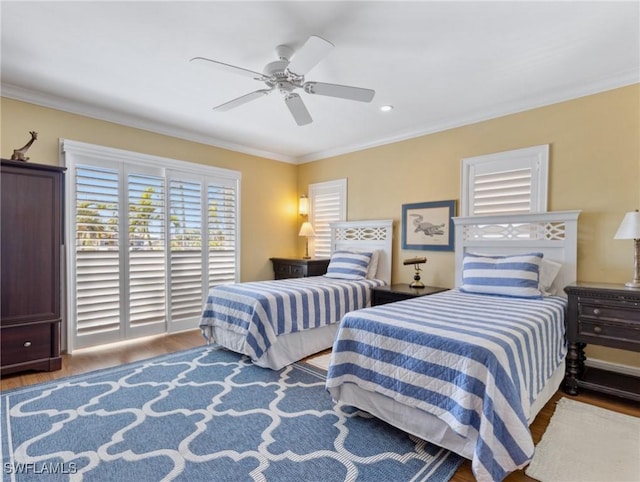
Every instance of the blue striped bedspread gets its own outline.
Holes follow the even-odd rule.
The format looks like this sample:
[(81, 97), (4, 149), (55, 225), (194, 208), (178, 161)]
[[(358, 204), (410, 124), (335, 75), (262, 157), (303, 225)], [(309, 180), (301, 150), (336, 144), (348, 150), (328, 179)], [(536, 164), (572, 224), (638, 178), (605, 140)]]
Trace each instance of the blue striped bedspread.
[(366, 307), (370, 305), (372, 287), (384, 285), (384, 281), (376, 279), (356, 280), (333, 279), (322, 276), (221, 285), (210, 289), (200, 322), (200, 327), (208, 340), (213, 341), (211, 327), (215, 326), (238, 333), (246, 337), (246, 354), (256, 361), (274, 344), (277, 336), (311, 329), (334, 323), (338, 323), (347, 312)]
[(531, 405), (549, 378), (560, 365), (566, 354), (564, 319), (566, 300), (560, 297), (547, 297), (536, 300), (469, 294), (452, 290), (437, 294), (371, 308), (348, 314), (343, 318), (334, 345), (326, 386), (335, 399), (341, 384), (354, 383), (361, 389), (390, 397), (402, 404), (428, 412), (443, 421), (460, 437), (477, 439), (472, 460), (472, 470), (479, 481), (499, 481), (511, 472), (526, 465), (533, 457), (534, 447), (528, 421)]

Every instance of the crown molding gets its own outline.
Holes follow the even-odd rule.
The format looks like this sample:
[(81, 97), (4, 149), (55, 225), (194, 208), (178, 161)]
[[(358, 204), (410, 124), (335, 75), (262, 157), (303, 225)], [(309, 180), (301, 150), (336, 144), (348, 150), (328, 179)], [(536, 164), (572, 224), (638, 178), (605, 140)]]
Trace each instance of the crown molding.
[(579, 98), (623, 87), (640, 83), (640, 73), (637, 69), (633, 69), (583, 85), (570, 87), (560, 90), (556, 90), (549, 94), (533, 96), (510, 103), (496, 104), (492, 109), (478, 111), (470, 115), (454, 119), (443, 119), (439, 122), (408, 131), (403, 132), (371, 142), (351, 146), (347, 148), (338, 148), (330, 150), (321, 151), (297, 158), (297, 164), (306, 163), (403, 141), (493, 119)]
[(311, 153), (295, 157), (248, 147), (172, 126), (108, 109), (24, 88), (11, 84), (1, 83), (1, 96), (13, 99), (131, 127), (250, 155), (292, 164), (302, 164), (404, 141), (447, 130), (481, 122), (602, 92), (640, 83), (640, 72), (635, 68), (578, 86), (573, 86), (540, 95), (534, 95), (517, 101), (493, 105), (491, 110), (480, 110), (466, 116), (453, 119), (446, 119), (369, 142), (360, 143)]
[(165, 135), (224, 149), (287, 163), (297, 164), (296, 158), (223, 141), (214, 137), (204, 135), (188, 130), (123, 113), (109, 109), (25, 88), (11, 84), (3, 83), (0, 86), (0, 94), (4, 97), (70, 113), (110, 122), (159, 134)]

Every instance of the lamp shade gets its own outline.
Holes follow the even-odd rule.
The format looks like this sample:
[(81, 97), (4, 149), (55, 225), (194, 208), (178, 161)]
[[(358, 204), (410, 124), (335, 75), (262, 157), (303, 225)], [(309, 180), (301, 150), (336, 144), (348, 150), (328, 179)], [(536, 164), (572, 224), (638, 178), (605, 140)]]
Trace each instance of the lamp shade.
[(623, 219), (613, 239), (640, 239), (640, 212), (637, 210), (633, 212), (628, 212)]
[(309, 200), (307, 196), (305, 195), (301, 195), (299, 199), (299, 203), (298, 208), (299, 214), (303, 216), (307, 216), (309, 213)]
[(307, 236), (305, 237), (315, 236), (315, 233), (312, 226), (310, 222), (304, 222), (301, 227), (300, 231), (299, 232), (299, 236)]

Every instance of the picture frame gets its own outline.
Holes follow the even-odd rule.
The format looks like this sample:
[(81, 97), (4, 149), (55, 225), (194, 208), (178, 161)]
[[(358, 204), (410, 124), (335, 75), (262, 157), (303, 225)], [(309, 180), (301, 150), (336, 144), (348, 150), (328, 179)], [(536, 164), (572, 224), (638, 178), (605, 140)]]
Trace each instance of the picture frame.
[(402, 249), (442, 251), (454, 251), (454, 231), (452, 218), (455, 216), (456, 200), (441, 201), (406, 204), (402, 205)]

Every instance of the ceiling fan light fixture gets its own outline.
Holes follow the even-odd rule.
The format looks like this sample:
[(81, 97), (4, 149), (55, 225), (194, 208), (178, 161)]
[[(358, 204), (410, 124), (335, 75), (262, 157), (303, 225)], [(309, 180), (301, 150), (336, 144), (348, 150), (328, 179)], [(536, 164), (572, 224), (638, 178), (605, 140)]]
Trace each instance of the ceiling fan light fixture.
[(279, 59), (282, 60), (287, 61), (288, 65), (289, 61), (295, 52), (294, 51), (290, 46), (286, 45), (278, 45), (276, 48), (276, 53)]
[(203, 57), (194, 57), (191, 61), (203, 61), (218, 68), (260, 81), (265, 83), (268, 88), (255, 91), (244, 95), (214, 107), (215, 111), (226, 111), (242, 105), (267, 94), (274, 90), (278, 90), (284, 97), (285, 102), (296, 123), (300, 126), (310, 124), (312, 119), (301, 97), (293, 91), (300, 89), (309, 94), (339, 98), (362, 102), (371, 102), (375, 94), (375, 90), (337, 84), (320, 82), (305, 82), (305, 74), (330, 53), (335, 46), (330, 42), (317, 36), (310, 36), (302, 47), (295, 52), (289, 45), (277, 45), (276, 52), (279, 60), (273, 61), (267, 64), (262, 73)]
[(394, 106), (392, 105), (384, 105), (380, 107), (380, 111), (384, 112), (388, 112), (394, 109)]

